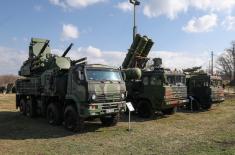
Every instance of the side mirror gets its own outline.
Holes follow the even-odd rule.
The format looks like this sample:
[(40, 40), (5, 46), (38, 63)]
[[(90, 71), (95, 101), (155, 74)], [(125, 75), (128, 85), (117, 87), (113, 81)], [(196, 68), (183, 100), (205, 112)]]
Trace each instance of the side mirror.
[(121, 72), (123, 80), (126, 81), (126, 75), (124, 71)]
[(82, 80), (82, 78), (81, 71), (78, 71), (78, 80)]
[(78, 71), (78, 80), (82, 80), (80, 81), (84, 80), (84, 75), (82, 71)]

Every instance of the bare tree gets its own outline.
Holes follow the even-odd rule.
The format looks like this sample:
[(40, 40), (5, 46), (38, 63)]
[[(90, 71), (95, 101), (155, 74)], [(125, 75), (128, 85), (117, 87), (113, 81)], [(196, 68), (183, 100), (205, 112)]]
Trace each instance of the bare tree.
[(226, 49), (224, 53), (217, 59), (217, 68), (222, 75), (229, 79), (231, 80), (229, 81), (235, 81), (235, 42), (232, 42), (232, 47), (228, 49)]
[(0, 78), (0, 86), (5, 86), (10, 83), (15, 83), (15, 82), (18, 77), (19, 76), (11, 75), (1, 75)]

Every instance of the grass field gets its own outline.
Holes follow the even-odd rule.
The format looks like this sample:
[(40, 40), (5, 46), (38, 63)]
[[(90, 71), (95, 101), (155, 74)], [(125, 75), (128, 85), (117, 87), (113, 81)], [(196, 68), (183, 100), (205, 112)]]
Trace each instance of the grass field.
[(230, 97), (223, 103), (218, 105), (214, 105), (210, 111), (194, 113), (185, 111), (181, 111), (171, 116), (165, 116), (157, 115), (153, 120), (144, 120), (133, 116), (133, 121), (132, 125), (133, 131), (129, 133), (126, 129), (128, 128), (127, 118), (124, 115), (116, 127), (102, 127), (98, 121), (86, 123), (86, 128), (84, 133), (80, 134), (75, 134), (67, 131), (61, 126), (54, 127), (47, 124), (46, 120), (42, 118), (31, 119), (23, 116), (15, 109), (15, 95), (0, 95), (0, 154), (34, 154), (38, 155), (51, 154), (61, 154), (65, 155), (76, 154), (102, 154), (106, 155), (119, 154), (131, 154), (135, 155), (140, 154), (156, 155), (163, 154), (165, 155), (170, 154), (190, 154), (200, 155), (208, 154), (212, 155), (216, 154), (235, 155), (235, 97)]

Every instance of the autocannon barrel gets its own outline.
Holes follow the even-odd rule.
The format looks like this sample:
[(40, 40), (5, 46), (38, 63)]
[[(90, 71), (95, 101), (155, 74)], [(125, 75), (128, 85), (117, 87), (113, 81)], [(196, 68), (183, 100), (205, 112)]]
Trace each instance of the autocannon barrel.
[(63, 57), (65, 57), (67, 54), (71, 49), (73, 45), (73, 44), (72, 42), (69, 46), (64, 52), (62, 56)]
[(50, 41), (48, 40), (46, 40), (45, 44), (43, 46), (38, 55), (39, 56), (43, 53), (49, 44)]
[(85, 62), (87, 59), (87, 57), (83, 57), (85, 58), (82, 58), (78, 60), (72, 61), (72, 63), (71, 61), (72, 65), (76, 65), (74, 64)]

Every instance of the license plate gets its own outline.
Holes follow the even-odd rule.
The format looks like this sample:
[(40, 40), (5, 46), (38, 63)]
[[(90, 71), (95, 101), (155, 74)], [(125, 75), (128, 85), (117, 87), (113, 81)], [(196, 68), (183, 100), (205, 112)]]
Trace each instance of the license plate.
[(113, 113), (114, 111), (114, 109), (108, 109), (107, 108), (106, 113)]

